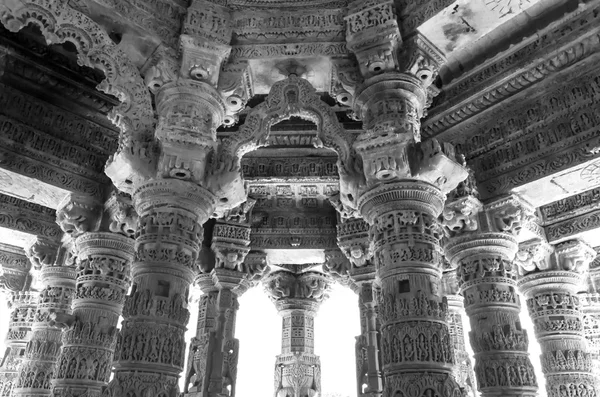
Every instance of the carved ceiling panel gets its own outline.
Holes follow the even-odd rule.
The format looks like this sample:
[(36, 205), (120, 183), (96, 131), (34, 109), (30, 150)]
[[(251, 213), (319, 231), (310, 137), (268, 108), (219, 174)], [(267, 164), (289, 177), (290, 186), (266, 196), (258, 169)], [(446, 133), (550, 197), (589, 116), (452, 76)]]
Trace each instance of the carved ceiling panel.
[(499, 26), (507, 22), (529, 8), (540, 2), (540, 0), (483, 0), (479, 1), (459, 0), (450, 5), (420, 26), (418, 30), (430, 40), (447, 55), (478, 40)]

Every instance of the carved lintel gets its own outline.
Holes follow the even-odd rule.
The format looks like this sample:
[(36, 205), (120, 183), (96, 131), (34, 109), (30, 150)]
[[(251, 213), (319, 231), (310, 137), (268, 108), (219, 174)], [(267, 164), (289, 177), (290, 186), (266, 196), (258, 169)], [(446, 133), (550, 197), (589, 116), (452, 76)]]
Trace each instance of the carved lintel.
[(199, 81), (204, 81), (216, 87), (219, 77), (220, 66), (229, 54), (231, 50), (230, 43), (232, 31), (231, 16), (227, 8), (208, 1), (200, 0), (194, 0), (188, 9), (180, 41), (180, 45), (182, 56), (180, 75), (184, 78), (189, 78)]

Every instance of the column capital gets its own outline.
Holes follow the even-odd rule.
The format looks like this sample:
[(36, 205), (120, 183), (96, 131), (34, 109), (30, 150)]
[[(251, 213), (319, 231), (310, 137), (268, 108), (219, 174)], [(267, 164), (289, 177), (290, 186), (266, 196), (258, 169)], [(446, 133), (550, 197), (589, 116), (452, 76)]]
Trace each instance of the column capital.
[(535, 208), (529, 203), (522, 198), (514, 194), (511, 194), (485, 204), (483, 209), (486, 215), (487, 224), (486, 228), (488, 231), (495, 232), (507, 233), (516, 237), (527, 224), (533, 220), (535, 212)]
[(304, 310), (315, 313), (320, 305), (328, 296), (330, 290), (332, 279), (325, 274), (314, 271), (310, 271), (300, 274), (296, 274), (283, 270), (270, 273), (263, 281), (263, 285), (270, 298), (275, 304), (278, 311), (282, 313), (295, 310)]
[(57, 257), (57, 252), (59, 248), (59, 244), (56, 242), (43, 237), (37, 236), (36, 238), (30, 241), (29, 245), (24, 248), (26, 255), (32, 263), (33, 267), (38, 270), (45, 266), (52, 266), (55, 264)]
[(556, 245), (556, 252), (559, 269), (567, 271), (571, 271), (582, 274), (588, 271), (590, 265), (597, 255), (596, 251), (589, 245), (581, 240), (575, 239)]
[(530, 272), (550, 270), (552, 266), (551, 255), (554, 251), (554, 247), (541, 239), (533, 239), (519, 244), (519, 249), (514, 260), (519, 266), (520, 273), (524, 275)]
[(182, 33), (180, 37), (180, 49), (182, 56), (180, 74), (183, 78), (189, 78), (205, 82), (215, 87), (219, 79), (220, 68), (224, 60), (228, 57), (231, 50), (230, 44), (232, 33), (231, 11), (227, 7), (204, 0), (193, 0), (187, 10), (186, 18), (183, 22)]
[(120, 234), (133, 239), (137, 228), (138, 216), (133, 206), (131, 197), (123, 193), (117, 191), (113, 191), (104, 206), (110, 218), (110, 223), (108, 228), (111, 232)]

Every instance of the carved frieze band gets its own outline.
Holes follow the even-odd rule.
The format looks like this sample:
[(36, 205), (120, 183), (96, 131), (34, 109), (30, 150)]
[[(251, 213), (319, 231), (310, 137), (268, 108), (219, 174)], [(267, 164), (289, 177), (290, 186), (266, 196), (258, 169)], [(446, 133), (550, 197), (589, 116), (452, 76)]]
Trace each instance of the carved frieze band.
[(549, 242), (554, 242), (575, 236), (581, 233), (593, 230), (600, 228), (600, 209), (594, 211), (569, 219), (555, 223), (544, 228)]
[(0, 226), (5, 228), (48, 238), (52, 240), (59, 240), (63, 233), (55, 221), (56, 215), (53, 209), (19, 199), (8, 195), (0, 194)]
[(553, 202), (540, 208), (540, 212), (542, 216), (542, 220), (544, 224), (549, 224), (564, 220), (583, 213), (600, 208), (600, 187), (598, 187), (564, 199)]
[(336, 163), (338, 158), (333, 157), (305, 158), (307, 157), (277, 158), (264, 158), (246, 157), (242, 159), (242, 168), (245, 178), (277, 177), (281, 178), (285, 177), (308, 178), (326, 178), (336, 180), (340, 177)]

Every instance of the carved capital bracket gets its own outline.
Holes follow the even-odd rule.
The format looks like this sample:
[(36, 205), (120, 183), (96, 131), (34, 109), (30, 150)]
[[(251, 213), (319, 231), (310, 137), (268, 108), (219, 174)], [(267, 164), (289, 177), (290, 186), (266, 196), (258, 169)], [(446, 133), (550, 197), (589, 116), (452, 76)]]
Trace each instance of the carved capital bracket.
[(137, 228), (138, 216), (133, 206), (131, 197), (123, 193), (117, 191), (113, 191), (104, 206), (109, 216), (110, 220), (109, 229), (111, 232), (121, 234), (127, 237), (133, 238)]
[(551, 269), (552, 265), (551, 255), (555, 248), (541, 239), (534, 239), (519, 244), (519, 249), (514, 260), (519, 266), (520, 273), (523, 275), (532, 272), (539, 271), (543, 271)]
[(368, 1), (355, 1), (349, 4), (348, 14), (345, 18), (347, 23), (346, 36), (348, 48), (356, 54), (362, 75), (368, 77), (386, 71), (391, 71), (395, 69), (397, 64), (397, 49), (401, 42), (400, 33), (393, 0), (370, 0)]
[(236, 61), (238, 62), (228, 63), (222, 66), (218, 83), (218, 89), (224, 99), (226, 109), (223, 121), (224, 126), (230, 127), (236, 124), (238, 120), (238, 113), (243, 110), (248, 100), (254, 96), (253, 87), (253, 83), (251, 77), (249, 65), (248, 61)]
[(102, 219), (102, 213), (103, 209), (100, 203), (92, 197), (74, 193), (71, 193), (58, 205), (56, 216), (56, 221), (64, 233), (75, 238), (85, 232), (98, 231)]
[(19, 292), (29, 288), (31, 281), (29, 274), (31, 267), (31, 263), (21, 248), (0, 243), (0, 290), (6, 292)]
[(484, 211), (486, 215), (486, 229), (491, 232), (496, 232), (507, 233), (513, 236), (518, 237), (520, 233), (534, 218), (535, 209), (530, 204), (517, 195), (511, 194), (489, 203), (484, 206)]
[(192, 0), (183, 24), (182, 34), (180, 38), (180, 51), (182, 55), (180, 74), (184, 79), (191, 79), (204, 82), (216, 87), (219, 80), (220, 67), (231, 51), (230, 43), (232, 32), (231, 14), (229, 8), (204, 0)]
[(309, 271), (299, 274), (295, 274), (284, 270), (272, 272), (263, 280), (263, 285), (270, 298), (275, 304), (278, 311), (283, 312), (293, 310), (305, 310), (315, 313), (322, 302), (328, 298), (328, 294), (330, 290), (332, 279), (325, 274), (313, 271)]
[(570, 240), (556, 246), (556, 251), (557, 263), (559, 270), (570, 271), (580, 274), (582, 274), (588, 271), (590, 265), (597, 255), (596, 251), (591, 246), (580, 240)]

